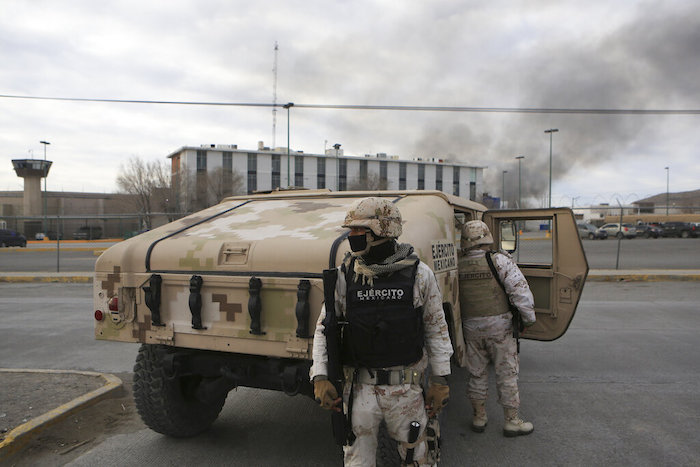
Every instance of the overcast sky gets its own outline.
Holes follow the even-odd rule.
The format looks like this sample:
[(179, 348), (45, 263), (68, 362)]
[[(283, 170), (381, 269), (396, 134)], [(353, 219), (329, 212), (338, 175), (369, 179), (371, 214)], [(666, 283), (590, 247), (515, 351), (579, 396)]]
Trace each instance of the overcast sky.
[[(636, 1), (586, 0), (473, 1), (435, 0), (429, 2), (364, 0), (210, 1), (0, 1), (0, 95), (140, 100), (273, 103), (274, 43), (278, 42), (277, 103), (520, 108), (700, 109), (700, 2), (692, 0)], [(539, 207), (547, 193), (549, 172), (549, 138), (544, 129), (559, 128), (553, 136), (553, 205), (629, 202), (665, 191), (668, 165), (671, 192), (700, 189), (700, 115), (621, 115), (291, 109), (291, 148), (317, 154), (339, 142), (348, 155), (384, 152), (408, 159), (412, 157), (447, 157), (453, 161), (484, 166), (488, 192), (500, 196), (505, 169), (507, 197), (517, 192), (517, 156), (522, 154), (522, 191)], [(112, 192), (119, 169), (131, 156), (160, 161), (182, 146), (216, 143), (255, 149), (259, 140), (272, 145), (272, 109), (265, 107), (217, 107), (48, 101), (0, 98), (0, 190), (22, 190), (22, 180), (12, 171), (11, 158), (43, 157), (42, 140), (50, 142), (46, 154), (54, 163), (47, 181), (49, 190)], [(287, 146), (287, 110), (277, 111), (276, 146)]]

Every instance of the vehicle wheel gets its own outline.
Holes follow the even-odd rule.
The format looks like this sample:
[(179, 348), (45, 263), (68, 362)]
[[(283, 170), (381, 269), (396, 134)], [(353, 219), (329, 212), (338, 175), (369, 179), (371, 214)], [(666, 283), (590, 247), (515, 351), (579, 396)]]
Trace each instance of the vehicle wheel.
[(595, 239), (595, 235), (593, 233), (589, 233), (588, 236), (588, 237), (590, 240), (594, 240)]
[(687, 231), (682, 231), (680, 237), (683, 238), (688, 238), (689, 236), (689, 232)]
[(401, 459), (399, 455), (397, 441), (390, 437), (385, 423), (383, 420), (379, 428), (377, 443), (376, 463), (377, 467), (388, 467), (401, 465)]
[(616, 238), (621, 239), (625, 236), (620, 232), (619, 232), (616, 234)]
[(226, 395), (205, 403), (195, 397), (196, 390), (201, 380), (199, 376), (168, 377), (165, 367), (163, 356), (173, 351), (170, 347), (158, 345), (141, 344), (134, 369), (134, 384), (133, 389), (136, 406), (141, 418), (148, 427), (157, 432), (169, 436), (179, 438), (193, 437), (208, 429), (217, 418), (226, 399)]
[(26, 248), (27, 244), (25, 240), (20, 246), (23, 248)]
[(649, 239), (651, 237), (651, 233), (647, 232), (644, 234), (644, 238), (647, 239)]

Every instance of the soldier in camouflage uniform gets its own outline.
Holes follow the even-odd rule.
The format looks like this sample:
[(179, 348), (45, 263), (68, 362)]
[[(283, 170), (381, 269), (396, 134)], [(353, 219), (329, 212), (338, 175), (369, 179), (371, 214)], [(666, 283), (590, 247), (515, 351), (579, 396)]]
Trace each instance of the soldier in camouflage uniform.
[[(508, 437), (530, 434), (534, 429), (533, 424), (519, 419), (518, 412), (520, 403), (518, 388), (519, 361), (516, 341), (513, 336), (512, 315), (509, 309), (509, 302), (519, 310), (525, 327), (535, 324), (534, 300), (526, 279), (508, 253), (490, 251), (493, 243), (493, 238), (486, 224), (477, 220), (468, 222), (462, 227), (461, 246), (463, 255), (459, 262), (460, 305), (467, 350), (467, 367), (470, 374), (468, 393), (474, 413), (471, 429), (476, 432), (483, 432), (487, 423), (486, 406), (488, 383), (488, 363), (493, 363), (497, 383), (498, 399), (504, 409), (505, 421), (503, 433)], [(494, 277), (485, 255), (490, 255), (499, 279)], [(505, 294), (499, 282), (505, 287)]]
[[(347, 466), (374, 466), (376, 461), (377, 439), (380, 422), (385, 420), (390, 436), (399, 442), (399, 455), (405, 460), (407, 447), (413, 449), (413, 459), (420, 465), (433, 465), (437, 462), (428, 452), (425, 434), (429, 416), (434, 417), (446, 404), (450, 393), (447, 384), (452, 349), (442, 305), (442, 298), (434, 273), (413, 254), (413, 248), (407, 244), (399, 244), (396, 240), (402, 233), (401, 215), (394, 203), (382, 198), (365, 198), (355, 203), (348, 211), (343, 226), (350, 229), (349, 241), (352, 252), (347, 255), (339, 269), (335, 295), (335, 312), (347, 322), (343, 337), (343, 359), (345, 378), (343, 405), (352, 407), (349, 414), (352, 430), (356, 439), (344, 447), (344, 461)], [(324, 307), (316, 325), (311, 373), (316, 398), (323, 408), (339, 410), (341, 399), (327, 377), (327, 350), (323, 322), (326, 311)], [(409, 428), (412, 421), (420, 423), (420, 435), (414, 445), (408, 445)], [(432, 372), (425, 398), (421, 384), (429, 362)]]

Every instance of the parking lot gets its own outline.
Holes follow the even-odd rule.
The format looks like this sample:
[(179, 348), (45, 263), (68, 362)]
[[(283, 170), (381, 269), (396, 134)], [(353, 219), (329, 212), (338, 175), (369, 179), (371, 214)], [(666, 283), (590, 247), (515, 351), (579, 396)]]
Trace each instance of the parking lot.
[[(521, 342), (521, 394), (523, 415), (535, 425), (534, 435), (508, 440), (501, 435), (501, 413), (492, 390), (488, 405), (489, 427), (480, 436), (469, 431), (470, 411), (465, 393), (466, 371), (455, 367), (451, 381), (451, 400), (442, 422), (444, 448), (441, 466), (525, 465), (529, 466), (556, 465), (697, 465), (700, 449), (695, 427), (700, 419), (700, 375), (696, 370), (695, 348), (700, 327), (700, 289), (692, 282), (616, 283), (589, 282), (585, 287), (580, 306), (567, 333), (555, 342)], [(328, 414), (307, 398), (268, 391), (244, 388), (231, 392), (220, 417), (209, 432), (192, 439), (170, 439), (142, 427), (128, 393), (115, 404), (101, 403), (44, 432), (15, 465), (247, 465), (322, 466), (342, 464), (339, 449), (333, 445)], [(95, 341), (92, 336), (90, 284), (0, 284), (0, 366), (111, 371), (128, 380), (138, 347), (134, 344)], [(49, 386), (45, 397), (52, 397)]]

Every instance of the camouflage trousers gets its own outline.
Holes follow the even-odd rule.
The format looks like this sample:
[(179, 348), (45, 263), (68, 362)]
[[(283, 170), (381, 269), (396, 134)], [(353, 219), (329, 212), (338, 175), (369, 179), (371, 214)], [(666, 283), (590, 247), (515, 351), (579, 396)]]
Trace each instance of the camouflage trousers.
[[(344, 466), (375, 466), (379, 427), (382, 420), (386, 422), (389, 436), (399, 442), (399, 454), (404, 460), (406, 451), (400, 442), (408, 442), (410, 423), (414, 421), (420, 422), (421, 428), (420, 439), (423, 435), (428, 420), (424, 404), (423, 392), (421, 386), (408, 384), (398, 385), (379, 385), (361, 384), (355, 383), (354, 388), (354, 398), (352, 410), (352, 426), (356, 439), (352, 446), (344, 446)], [(414, 459), (419, 460), (426, 456), (427, 443), (423, 441), (414, 449)], [(346, 383), (344, 393), (344, 403), (347, 407), (351, 385)]]
[(512, 337), (512, 332), (508, 332), (492, 335), (476, 332), (468, 332), (466, 336), (467, 352), (467, 366), (470, 376), (468, 384), (468, 395), (471, 400), (486, 400), (488, 393), (488, 363), (493, 363), (496, 380), (499, 403), (504, 407), (518, 409), (520, 404), (518, 387), (519, 359), (517, 351), (516, 340)]

